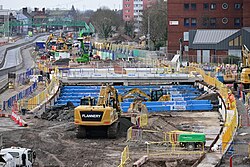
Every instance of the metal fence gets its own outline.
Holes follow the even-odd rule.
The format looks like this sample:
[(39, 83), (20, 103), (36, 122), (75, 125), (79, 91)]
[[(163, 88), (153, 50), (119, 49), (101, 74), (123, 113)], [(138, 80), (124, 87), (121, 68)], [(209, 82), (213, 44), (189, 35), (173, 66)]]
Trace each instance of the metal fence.
[(121, 161), (119, 166), (117, 167), (124, 167), (126, 163), (129, 159), (129, 146), (126, 146), (121, 154)]
[(230, 145), (229, 145), (233, 139), (238, 126), (238, 112), (236, 106), (236, 101), (234, 97), (233, 98), (234, 100), (230, 102), (229, 103), (228, 92), (230, 91), (228, 87), (216, 79), (206, 74), (204, 70), (196, 67), (196, 65), (191, 64), (191, 67), (189, 67), (189, 70), (194, 70), (200, 73), (204, 79), (205, 82), (209, 85), (216, 87), (219, 93), (223, 98), (223, 99), (226, 104), (230, 103), (229, 108), (228, 106), (227, 111), (232, 111), (230, 117), (227, 117), (225, 121), (225, 127), (222, 136), (222, 152), (223, 154), (226, 152)]
[(55, 86), (59, 86), (59, 80), (57, 78), (53, 77), (50, 83), (45, 90), (44, 90), (40, 93), (34, 97), (29, 99), (28, 102), (28, 104), (23, 104), (28, 106), (26, 107), (30, 110), (34, 109), (36, 107), (46, 100), (47, 99), (49, 95), (53, 93), (53, 90)]
[(4, 101), (3, 102), (2, 106), (2, 110), (6, 110), (11, 108), (13, 106), (14, 102), (18, 102), (17, 101), (29, 96), (31, 94), (36, 90), (37, 86), (37, 82), (34, 82), (31, 86), (24, 90), (9, 98), (8, 100)]

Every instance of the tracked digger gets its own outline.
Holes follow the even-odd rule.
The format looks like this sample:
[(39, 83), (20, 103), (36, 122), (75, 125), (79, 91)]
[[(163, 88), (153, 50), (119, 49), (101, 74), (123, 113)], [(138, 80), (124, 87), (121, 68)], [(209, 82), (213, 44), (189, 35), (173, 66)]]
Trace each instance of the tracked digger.
[(119, 97), (118, 97), (120, 102), (121, 102), (125, 99), (130, 98), (134, 98), (136, 94), (138, 97), (142, 97), (144, 98), (148, 100), (146, 101), (170, 101), (170, 96), (167, 91), (167, 90), (160, 89), (156, 90), (151, 90), (150, 93), (151, 93), (150, 96), (140, 89), (138, 88), (134, 88), (132, 89), (127, 92), (122, 96), (123, 95), (119, 95)]
[(118, 133), (119, 127), (119, 120), (121, 113), (120, 102), (119, 104), (117, 91), (113, 86), (107, 85), (109, 86), (101, 86), (100, 91), (100, 93), (97, 101), (97, 103), (95, 98), (89, 97), (85, 97), (81, 99), (81, 101), (80, 106), (76, 107), (74, 111), (74, 122), (76, 126), (76, 137), (79, 138), (84, 138), (91, 134), (96, 133), (101, 133), (105, 132), (108, 138), (116, 138)]

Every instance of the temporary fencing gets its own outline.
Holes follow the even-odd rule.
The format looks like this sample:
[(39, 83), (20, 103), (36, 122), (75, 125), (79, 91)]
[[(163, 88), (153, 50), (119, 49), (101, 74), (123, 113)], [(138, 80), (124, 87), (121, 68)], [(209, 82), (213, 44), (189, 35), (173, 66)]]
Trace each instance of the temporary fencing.
[(49, 68), (45, 65), (40, 63), (38, 63), (38, 68), (41, 72), (42, 71), (46, 73), (49, 72)]
[(59, 85), (59, 82), (57, 78), (53, 77), (50, 83), (47, 87), (46, 89), (36, 96), (32, 98), (31, 97), (28, 101), (28, 106), (26, 107), (30, 110), (31, 110), (38, 106), (39, 105), (48, 98), (49, 95), (53, 93), (52, 92), (53, 88), (57, 85)]
[(206, 152), (205, 151), (204, 147), (205, 148), (204, 144), (198, 148), (197, 148), (193, 150), (187, 150), (187, 148), (183, 147), (181, 147), (181, 145), (177, 143), (176, 144), (172, 143), (169, 141), (164, 141), (160, 142), (147, 142), (147, 155), (150, 156), (168, 155), (195, 155), (193, 154), (201, 155)]
[(182, 133), (182, 131), (175, 131), (167, 132), (151, 130), (142, 129), (134, 128), (130, 127), (127, 132), (127, 142), (135, 142), (139, 143), (146, 144), (147, 151), (147, 155), (149, 156), (160, 155), (166, 155), (166, 154), (170, 155), (193, 154), (197, 154), (202, 155), (205, 151), (205, 146), (203, 143), (199, 148), (192, 150), (191, 151), (186, 149), (185, 147), (181, 147), (180, 143), (178, 143), (178, 134)]
[[(191, 64), (191, 67), (189, 67), (189, 71), (194, 71), (194, 70), (200, 73), (207, 84), (213, 86), (217, 89), (217, 92), (221, 95), (223, 99), (226, 104), (230, 104), (226, 110), (231, 110), (234, 112), (231, 112), (231, 116), (226, 115), (228, 116), (225, 119), (225, 127), (222, 136), (222, 150), (221, 150), (223, 154), (226, 152), (230, 145), (235, 133), (238, 126), (238, 112), (236, 106), (236, 101), (233, 95), (231, 95), (233, 100), (231, 101), (229, 101), (229, 95), (228, 93), (230, 92), (229, 88), (217, 79), (210, 76), (205, 73), (205, 71)], [(226, 113), (230, 113), (228, 112), (223, 112)]]
[(15, 80), (17, 84), (22, 84), (23, 85), (28, 81), (26, 80), (30, 79), (30, 76), (34, 74), (34, 69), (27, 69), (26, 72), (21, 73), (17, 74), (16, 75), (16, 80)]
[(10, 108), (13, 106), (14, 102), (18, 101), (24, 98), (25, 97), (27, 97), (34, 92), (34, 91), (37, 87), (37, 82), (34, 82), (31, 86), (24, 90), (9, 98), (8, 100), (4, 101), (3, 100), (2, 110), (12, 109)]
[(123, 151), (121, 155), (121, 161), (119, 166), (117, 167), (124, 167), (126, 163), (129, 159), (129, 146), (126, 146)]

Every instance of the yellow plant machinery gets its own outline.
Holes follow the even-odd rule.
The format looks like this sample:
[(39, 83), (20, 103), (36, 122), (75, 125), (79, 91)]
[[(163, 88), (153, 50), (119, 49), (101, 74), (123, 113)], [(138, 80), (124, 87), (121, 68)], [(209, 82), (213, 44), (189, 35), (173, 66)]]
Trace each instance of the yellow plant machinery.
[(105, 132), (108, 138), (113, 138), (117, 137), (118, 132), (119, 128), (119, 120), (118, 120), (121, 114), (121, 110), (120, 105), (118, 99), (118, 94), (116, 89), (112, 86), (102, 86), (100, 90), (100, 92), (97, 103), (95, 103), (95, 99), (91, 97), (86, 97), (81, 99), (81, 101), (80, 106), (76, 107), (74, 111), (74, 122), (76, 126), (76, 137), (78, 138), (82, 138), (86, 137), (89, 133), (93, 133), (96, 131), (101, 132)]
[(243, 84), (243, 85), (245, 89), (249, 89), (250, 85), (249, 87), (250, 83), (250, 52), (248, 48), (244, 45), (243, 44), (242, 51), (242, 70), (240, 79), (240, 83)]

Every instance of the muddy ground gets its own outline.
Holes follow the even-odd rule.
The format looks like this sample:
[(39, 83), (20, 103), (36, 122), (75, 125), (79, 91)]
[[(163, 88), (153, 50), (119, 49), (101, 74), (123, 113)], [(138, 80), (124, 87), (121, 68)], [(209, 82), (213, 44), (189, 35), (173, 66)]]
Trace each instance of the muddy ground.
[[(67, 167), (71, 166), (80, 167), (114, 167), (119, 165), (120, 161), (121, 153), (126, 145), (126, 134), (121, 132), (117, 139), (109, 139), (97, 137), (92, 137), (85, 139), (77, 139), (75, 136), (75, 128), (73, 122), (61, 121), (50, 121), (33, 117), (35, 115), (29, 115), (29, 127), (25, 128), (17, 128), (17, 129), (0, 132), (3, 134), (3, 138), (4, 148), (14, 146), (31, 148), (37, 152), (37, 160), (38, 166), (50, 167), (63, 166)], [(158, 115), (151, 115), (149, 119), (149, 129), (158, 130), (169, 131), (178, 129), (183, 130), (181, 125), (186, 122), (191, 128), (193, 124), (197, 124), (201, 118), (196, 116), (201, 114), (195, 112), (196, 118), (188, 117), (184, 117), (182, 118), (180, 113), (173, 114), (165, 113)], [(165, 158), (158, 160), (152, 159), (144, 165), (144, 167), (149, 166), (169, 166), (173, 167), (184, 166), (191, 166), (200, 156), (195, 156), (181, 155), (177, 157), (164, 156)], [(132, 164), (142, 156), (146, 154), (146, 146), (138, 147), (131, 146), (130, 152), (131, 156), (128, 166), (132, 166)], [(159, 136), (154, 136), (147, 134), (146, 138), (153, 140), (157, 140)], [(126, 127), (123, 127), (123, 132), (124, 130)], [(7, 117), (2, 119), (8, 119)]]

